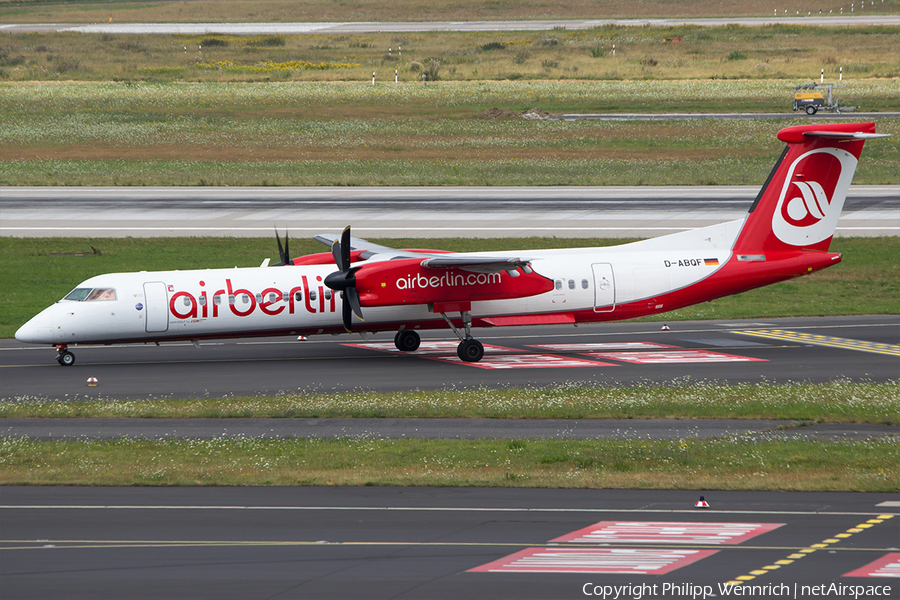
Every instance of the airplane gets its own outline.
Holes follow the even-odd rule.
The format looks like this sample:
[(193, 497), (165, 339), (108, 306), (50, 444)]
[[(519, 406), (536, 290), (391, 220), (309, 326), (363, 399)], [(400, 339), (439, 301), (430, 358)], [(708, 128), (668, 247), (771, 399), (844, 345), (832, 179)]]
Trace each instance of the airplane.
[(385, 247), (353, 237), (349, 226), (338, 236), (319, 235), (314, 238), (332, 246), (330, 251), (290, 259), (287, 235), (283, 247), (276, 231), (280, 263), (252, 268), (116, 273), (94, 276), (23, 325), (14, 336), (22, 342), (55, 346), (59, 365), (72, 366), (76, 359), (68, 346), (87, 344), (154, 343), (189, 340), (197, 347), (201, 340), (257, 336), (297, 336), (394, 331), (396, 348), (409, 353), (419, 348), (421, 330), (448, 328), (460, 339), (457, 354), (462, 361), (477, 362), (484, 356), (484, 347), (472, 334), (472, 328), (523, 325), (596, 323), (654, 315), (815, 272), (840, 262), (841, 254), (828, 251), (865, 140), (888, 136), (875, 133), (875, 123), (839, 123), (787, 127), (776, 136), (787, 145), (743, 219), (611, 247), (467, 253)]

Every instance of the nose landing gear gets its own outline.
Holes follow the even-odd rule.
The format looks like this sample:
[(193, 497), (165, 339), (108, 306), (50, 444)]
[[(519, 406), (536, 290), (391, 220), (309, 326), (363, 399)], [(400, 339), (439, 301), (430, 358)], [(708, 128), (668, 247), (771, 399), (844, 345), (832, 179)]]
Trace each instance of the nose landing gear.
[(56, 345), (57, 353), (57, 361), (60, 365), (65, 366), (72, 366), (75, 362), (75, 356), (72, 352), (68, 351), (66, 345)]

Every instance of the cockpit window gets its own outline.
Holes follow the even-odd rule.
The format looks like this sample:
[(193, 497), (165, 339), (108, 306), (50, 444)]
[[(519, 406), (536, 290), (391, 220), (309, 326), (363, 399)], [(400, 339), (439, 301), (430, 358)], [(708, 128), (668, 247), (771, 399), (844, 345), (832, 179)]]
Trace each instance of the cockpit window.
[(88, 295), (92, 292), (92, 288), (76, 288), (65, 297), (65, 300), (78, 301), (82, 301), (86, 299)]
[(112, 300), (116, 300), (116, 291), (111, 288), (76, 288), (65, 297), (65, 300), (76, 301), (91, 301)]

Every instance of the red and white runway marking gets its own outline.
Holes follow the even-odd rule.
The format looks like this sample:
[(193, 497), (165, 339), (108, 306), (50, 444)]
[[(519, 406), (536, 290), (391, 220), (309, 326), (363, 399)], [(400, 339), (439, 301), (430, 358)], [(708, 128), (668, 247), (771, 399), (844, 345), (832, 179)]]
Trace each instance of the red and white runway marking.
[[(344, 346), (354, 347), (398, 354), (420, 355), (425, 356), (446, 354), (455, 356), (459, 342), (457, 341), (422, 341), (418, 349), (413, 352), (403, 352), (397, 349), (395, 345), (391, 342), (344, 343)], [(484, 344), (485, 352), (496, 353), (508, 353), (521, 352), (518, 350), (494, 345)]]
[(486, 369), (518, 369), (551, 368), (598, 367), (618, 366), (610, 363), (568, 356), (545, 354), (529, 354), (491, 355), (485, 354), (484, 358), (477, 362), (464, 362), (456, 356), (432, 356), (427, 358), (434, 360)]
[(751, 538), (781, 527), (784, 523), (681, 522), (622, 521), (601, 521), (591, 526), (551, 540), (553, 542), (586, 543), (596, 544), (603, 543), (623, 543), (725, 545), (738, 544)]
[(900, 578), (900, 553), (889, 553), (879, 559), (850, 572), (844, 574), (843, 577), (881, 577)]
[(715, 554), (717, 550), (663, 549), (552, 548), (529, 548), (498, 560), (469, 570), (470, 572), (569, 573), (644, 574), (664, 574)]
[(738, 362), (752, 362), (759, 361), (767, 363), (767, 359), (762, 359), (701, 350), (670, 350), (666, 351), (636, 351), (614, 352), (589, 352), (583, 354), (595, 358), (639, 364), (666, 364), (689, 363)]
[(572, 343), (554, 344), (526, 345), (528, 347), (560, 352), (580, 352), (622, 350), (663, 349), (670, 348), (679, 348), (678, 346), (649, 342), (606, 342), (604, 343)]

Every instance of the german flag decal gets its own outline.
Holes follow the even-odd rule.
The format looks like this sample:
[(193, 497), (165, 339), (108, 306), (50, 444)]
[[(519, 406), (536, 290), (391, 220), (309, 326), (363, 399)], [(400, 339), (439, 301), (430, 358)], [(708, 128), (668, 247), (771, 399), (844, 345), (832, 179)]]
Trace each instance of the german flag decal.
[(718, 259), (714, 258), (705, 258), (704, 261), (705, 266), (717, 266), (720, 264), (719, 263)]

